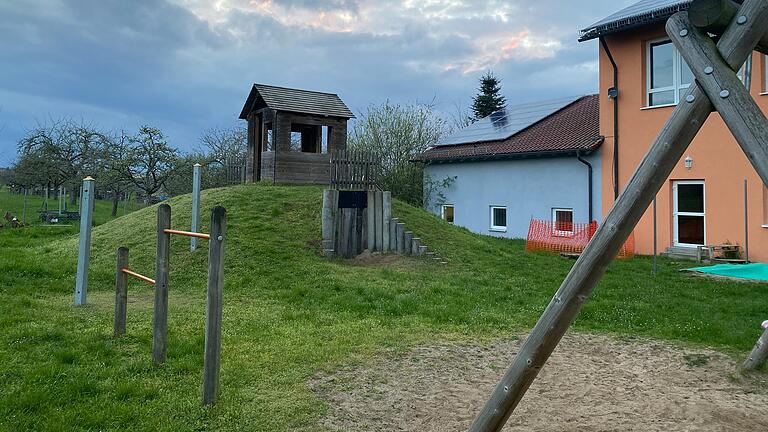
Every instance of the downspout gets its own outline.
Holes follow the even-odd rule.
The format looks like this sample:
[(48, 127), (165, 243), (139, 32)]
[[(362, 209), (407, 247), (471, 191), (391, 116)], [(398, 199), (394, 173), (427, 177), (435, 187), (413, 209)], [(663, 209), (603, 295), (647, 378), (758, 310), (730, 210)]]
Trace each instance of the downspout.
[(588, 170), (588, 208), (589, 218), (588, 223), (590, 223), (594, 220), (593, 209), (593, 167), (590, 162), (582, 158), (580, 149), (576, 153), (577, 160), (587, 166)]
[(619, 117), (618, 96), (619, 92), (618, 73), (618, 67), (613, 55), (604, 38), (600, 37), (600, 43), (608, 58), (611, 63), (613, 70), (613, 87), (608, 90), (609, 99), (613, 99), (613, 121), (614, 125), (613, 142), (613, 180), (614, 200), (618, 199), (619, 193)]

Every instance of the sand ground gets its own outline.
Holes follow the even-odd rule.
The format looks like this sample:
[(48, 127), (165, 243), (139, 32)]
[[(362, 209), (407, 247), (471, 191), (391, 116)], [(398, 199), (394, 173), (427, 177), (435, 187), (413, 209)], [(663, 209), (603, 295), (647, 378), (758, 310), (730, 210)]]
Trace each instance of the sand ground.
[[(768, 376), (761, 374), (744, 377), (737, 375), (735, 359), (716, 351), (683, 347), (668, 343), (642, 339), (570, 333), (563, 340), (509, 421), (504, 431), (768, 431)], [(466, 431), (520, 346), (520, 339), (480, 345), (451, 343), (418, 347), (403, 355), (384, 354), (368, 365), (345, 369), (315, 377), (310, 384), (315, 392), (329, 404), (329, 412), (320, 423), (332, 431)]]

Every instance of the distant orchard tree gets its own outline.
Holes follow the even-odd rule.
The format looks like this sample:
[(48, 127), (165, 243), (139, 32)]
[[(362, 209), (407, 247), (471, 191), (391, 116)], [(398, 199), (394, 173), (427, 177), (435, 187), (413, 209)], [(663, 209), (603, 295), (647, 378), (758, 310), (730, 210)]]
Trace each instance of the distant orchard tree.
[(227, 164), (229, 159), (240, 157), (245, 154), (247, 145), (247, 132), (244, 126), (237, 126), (230, 128), (212, 128), (204, 131), (200, 138), (200, 143), (203, 147), (202, 151), (207, 157), (209, 163), (215, 163), (223, 166)]
[(172, 175), (180, 168), (177, 163), (179, 151), (168, 144), (163, 134), (159, 129), (147, 126), (142, 126), (136, 135), (128, 138), (130, 145), (127, 157), (127, 162), (122, 169), (123, 176), (139, 190), (143, 192), (146, 199), (161, 190)]
[(503, 109), (506, 105), (506, 101), (505, 97), (501, 95), (501, 81), (494, 75), (492, 71), (489, 71), (480, 78), (480, 82), (479, 93), (473, 99), (473, 111), (476, 120), (489, 116), (493, 113)]
[(434, 113), (432, 105), (420, 104), (399, 105), (387, 101), (380, 105), (370, 106), (355, 122), (348, 140), (350, 148), (368, 151), (377, 155), (381, 165), (381, 173), (379, 179), (379, 186), (392, 192), (395, 196), (419, 207), (423, 201), (423, 165), (411, 162), (413, 157), (436, 145), (446, 128), (445, 121)]

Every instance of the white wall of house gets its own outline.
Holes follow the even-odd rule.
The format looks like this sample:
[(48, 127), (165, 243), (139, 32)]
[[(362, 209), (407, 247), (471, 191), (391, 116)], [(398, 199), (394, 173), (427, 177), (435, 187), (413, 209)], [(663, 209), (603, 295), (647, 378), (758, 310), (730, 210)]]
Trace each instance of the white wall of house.
[[(450, 185), (440, 191), (445, 198), (441, 203), (434, 192), (426, 204), (428, 210), (439, 216), (443, 213), (442, 205), (453, 205), (454, 223), (476, 233), (511, 238), (527, 238), (530, 219), (552, 220), (553, 209), (573, 209), (573, 223), (588, 223), (588, 168), (573, 156), (565, 157), (433, 164), (425, 166), (425, 181), (440, 181), (448, 177), (456, 177)], [(601, 222), (601, 174), (600, 151), (584, 158), (593, 165), (593, 219)], [(506, 230), (492, 227), (492, 207), (502, 207), (506, 209)]]

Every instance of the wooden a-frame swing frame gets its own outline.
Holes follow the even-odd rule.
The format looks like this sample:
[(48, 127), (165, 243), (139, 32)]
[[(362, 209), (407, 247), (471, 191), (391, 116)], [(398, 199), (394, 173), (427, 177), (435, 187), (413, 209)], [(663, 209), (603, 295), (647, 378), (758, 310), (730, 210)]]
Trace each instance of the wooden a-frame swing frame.
[[(496, 432), (500, 431), (575, 318), (612, 261), (711, 113), (718, 111), (764, 183), (768, 185), (768, 121), (735, 73), (755, 49), (768, 54), (768, 0), (745, 0), (741, 7), (729, 0), (694, 0), (690, 10), (696, 9), (703, 11), (704, 21), (692, 25), (688, 12), (678, 12), (667, 21), (667, 32), (689, 65), (696, 79), (667, 122), (598, 230), (552, 299), (470, 428), (470, 432)], [(767, 329), (744, 366), (757, 364), (765, 354), (768, 338)], [(707, 35), (707, 31), (722, 36), (717, 44)]]

